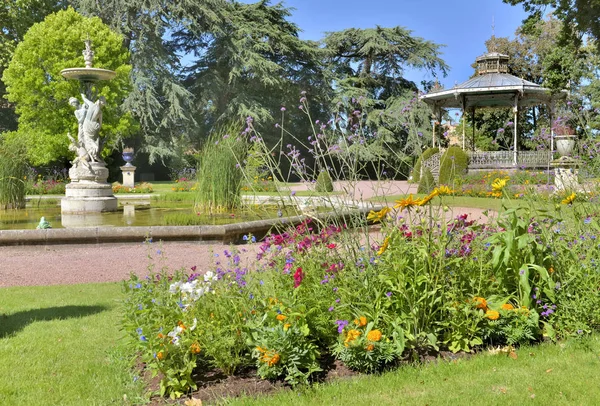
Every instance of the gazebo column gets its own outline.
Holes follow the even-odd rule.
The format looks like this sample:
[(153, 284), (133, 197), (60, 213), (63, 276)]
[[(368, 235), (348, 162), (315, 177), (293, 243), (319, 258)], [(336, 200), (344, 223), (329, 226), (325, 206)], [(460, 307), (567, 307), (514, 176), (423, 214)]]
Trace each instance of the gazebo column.
[(474, 105), (472, 108), (472, 121), (473, 125), (472, 134), (472, 150), (474, 153), (475, 149), (475, 132), (476, 126), (475, 117), (475, 113), (476, 109)]
[(462, 114), (463, 125), (462, 128), (462, 148), (464, 152), (466, 146), (465, 143), (466, 122), (466, 114), (465, 116), (466, 110), (465, 105), (466, 99), (465, 101), (465, 96), (463, 93), (461, 102)]
[(433, 108), (433, 126), (432, 143), (432, 147), (436, 147), (436, 125), (441, 123), (441, 108), (438, 107), (434, 105)]
[(518, 165), (518, 146), (517, 148), (518, 142), (518, 123), (517, 121), (518, 117), (519, 105), (518, 107), (519, 94), (515, 95), (515, 100), (513, 108), (513, 112), (514, 116), (513, 120), (514, 152), (513, 164), (516, 168)]
[(551, 137), (550, 147), (549, 162), (552, 161), (553, 157), (554, 149), (554, 126), (553, 124), (555, 112), (555, 106), (554, 99), (552, 99), (550, 103), (550, 110), (549, 114), (550, 124), (550, 139)]

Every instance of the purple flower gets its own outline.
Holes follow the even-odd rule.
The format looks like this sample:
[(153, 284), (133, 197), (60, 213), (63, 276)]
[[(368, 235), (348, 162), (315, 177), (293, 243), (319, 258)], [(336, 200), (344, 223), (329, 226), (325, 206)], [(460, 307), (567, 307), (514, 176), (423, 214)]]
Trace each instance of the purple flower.
[(280, 112), (285, 112), (286, 110), (286, 108), (282, 106), (280, 110), (282, 111)]
[(386, 295), (387, 297), (391, 297), (392, 296), (392, 292), (387, 292)]
[(343, 329), (350, 323), (346, 320), (336, 320), (336, 323), (338, 327), (338, 333), (341, 334), (343, 333)]
[(330, 312), (334, 311), (334, 306), (332, 306), (328, 308), (329, 313)]

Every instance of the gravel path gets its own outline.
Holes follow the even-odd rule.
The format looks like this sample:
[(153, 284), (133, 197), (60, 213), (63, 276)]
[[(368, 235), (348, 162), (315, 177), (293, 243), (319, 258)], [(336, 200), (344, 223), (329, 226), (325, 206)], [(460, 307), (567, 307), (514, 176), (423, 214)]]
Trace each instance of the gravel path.
[[(220, 258), (214, 254), (222, 254), (229, 246), (221, 244), (186, 243), (178, 242), (144, 244), (140, 243), (73, 245), (29, 246), (0, 247), (0, 287), (109, 282), (114, 282), (127, 279), (132, 272), (141, 276), (146, 276), (150, 264), (154, 263), (155, 270), (167, 266), (172, 270), (196, 266), (196, 272), (208, 270), (214, 262)], [(360, 182), (356, 198), (367, 199), (375, 195), (406, 193), (415, 193), (414, 186), (403, 182)], [(470, 218), (484, 220), (481, 209), (465, 208), (453, 208), (446, 216), (453, 217), (459, 214), (468, 213)], [(252, 262), (257, 245), (238, 247), (245, 250), (241, 255), (243, 261)], [(342, 190), (347, 185), (336, 181), (336, 190)], [(307, 185), (299, 185), (295, 190), (305, 189)]]

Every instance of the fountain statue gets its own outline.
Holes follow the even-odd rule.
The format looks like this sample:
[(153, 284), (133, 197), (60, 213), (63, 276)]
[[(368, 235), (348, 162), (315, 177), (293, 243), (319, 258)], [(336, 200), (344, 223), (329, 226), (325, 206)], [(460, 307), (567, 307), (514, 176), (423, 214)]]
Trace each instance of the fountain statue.
[(75, 152), (75, 158), (69, 171), (70, 183), (66, 185), (66, 196), (61, 203), (61, 210), (62, 214), (77, 213), (88, 213), (108, 211), (113, 211), (117, 209), (117, 201), (112, 192), (112, 186), (107, 182), (108, 176), (108, 171), (101, 157), (103, 141), (100, 135), (102, 124), (102, 108), (106, 102), (103, 96), (96, 98), (93, 87), (96, 82), (103, 80), (109, 80), (115, 77), (116, 72), (104, 69), (93, 68), (94, 53), (91, 47), (91, 41), (86, 39), (83, 54), (86, 68), (71, 68), (62, 70), (61, 75), (67, 79), (80, 81), (84, 90), (81, 95), (81, 101), (75, 97), (69, 98), (69, 104), (75, 109), (74, 114), (78, 123), (78, 132), (76, 138), (67, 133), (70, 143), (69, 150)]

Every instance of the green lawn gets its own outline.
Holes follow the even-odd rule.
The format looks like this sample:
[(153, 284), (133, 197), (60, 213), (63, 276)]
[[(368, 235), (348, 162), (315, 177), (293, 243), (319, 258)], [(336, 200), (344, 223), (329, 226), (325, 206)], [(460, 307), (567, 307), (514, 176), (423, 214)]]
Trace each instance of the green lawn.
[(123, 346), (122, 334), (117, 326), (120, 316), (118, 301), (122, 298), (120, 284), (106, 284), (0, 288), (0, 360), (0, 405), (117, 405), (128, 404), (129, 400), (139, 398), (140, 391), (139, 384), (134, 384)]
[(513, 359), (503, 355), (490, 356), (484, 353), (473, 358), (416, 367), (407, 367), (378, 376), (364, 376), (322, 385), (301, 392), (283, 391), (273, 396), (254, 399), (247, 398), (231, 401), (230, 405), (291, 405), (341, 405), (348, 404), (371, 405), (517, 405), (525, 404), (540, 405), (597, 405), (600, 398), (600, 335), (558, 344), (546, 344), (517, 350), (518, 359)]

